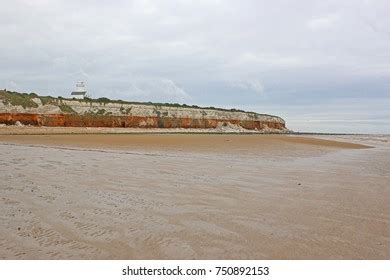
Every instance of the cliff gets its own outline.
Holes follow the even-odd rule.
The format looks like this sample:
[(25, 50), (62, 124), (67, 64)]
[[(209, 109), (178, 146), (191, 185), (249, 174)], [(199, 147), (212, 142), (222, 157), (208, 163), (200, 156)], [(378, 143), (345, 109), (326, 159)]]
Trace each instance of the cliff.
[(267, 132), (283, 132), (287, 131), (284, 120), (280, 117), (233, 109), (228, 110), (209, 107), (205, 108), (194, 106), (175, 104), (129, 102), (118, 100), (114, 101), (106, 98), (77, 100), (73, 99), (57, 98), (46, 96), (39, 96), (33, 93), (29, 94), (5, 91), (0, 91), (0, 124), (12, 125), (19, 122), (24, 125), (43, 126), (88, 127), (126, 127), (149, 128), (208, 128), (229, 127)]

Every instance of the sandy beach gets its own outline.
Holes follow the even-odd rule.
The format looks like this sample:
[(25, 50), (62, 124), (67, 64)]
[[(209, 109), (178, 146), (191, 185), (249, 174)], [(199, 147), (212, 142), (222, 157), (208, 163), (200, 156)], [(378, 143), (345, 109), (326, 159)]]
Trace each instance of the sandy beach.
[(390, 259), (390, 136), (306, 136), (286, 135), (126, 134), (103, 134), (49, 135), (0, 135), (0, 259)]

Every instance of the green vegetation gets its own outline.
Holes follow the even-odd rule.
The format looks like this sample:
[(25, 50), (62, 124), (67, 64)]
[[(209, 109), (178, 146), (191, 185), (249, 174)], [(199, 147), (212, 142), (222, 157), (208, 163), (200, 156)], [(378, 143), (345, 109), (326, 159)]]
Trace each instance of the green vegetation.
[(96, 111), (93, 110), (89, 110), (86, 114), (92, 116), (96, 116), (109, 115), (107, 111), (104, 109), (100, 109)]
[(100, 98), (96, 99), (98, 101), (96, 102), (103, 103), (104, 104), (112, 102), (111, 101), (111, 100), (105, 97)]
[(0, 90), (0, 100), (3, 100), (4, 105), (5, 104), (10, 104), (14, 106), (22, 106), (24, 109), (29, 108), (37, 108), (38, 104), (33, 101), (34, 95), (29, 94), (25, 93), (20, 93), (2, 90)]
[(157, 111), (158, 107), (157, 105), (156, 108), (153, 109), (153, 113), (155, 113), (156, 114), (159, 119), (161, 115), (161, 113), (158, 109)]
[(105, 115), (106, 114), (106, 110), (104, 109), (100, 109), (94, 114), (99, 115)]
[(77, 113), (68, 105), (63, 104), (59, 105), (60, 110), (65, 113)]
[[(38, 104), (33, 101), (32, 98), (39, 98), (43, 105), (49, 104), (58, 105), (63, 112), (69, 112), (70, 114), (70, 109), (74, 112), (72, 108), (63, 107), (66, 105), (59, 105), (64, 101), (74, 101), (90, 103), (91, 107), (93, 103), (97, 103), (104, 104), (111, 103), (127, 105), (145, 105), (154, 106), (156, 111), (162, 107), (182, 108), (186, 108), (203, 109), (202, 114), (207, 115), (206, 110), (213, 110), (229, 112), (236, 112), (249, 113), (253, 117), (257, 119), (260, 116), (273, 116), (265, 114), (260, 114), (253, 112), (246, 112), (246, 111), (233, 108), (232, 109), (216, 108), (211, 106), (209, 107), (202, 107), (195, 105), (191, 105), (175, 103), (164, 103), (142, 102), (134, 102), (119, 100), (112, 100), (106, 97), (103, 97), (95, 99), (86, 96), (83, 100), (79, 100), (74, 98), (70, 98), (60, 97), (57, 98), (49, 96), (39, 96), (35, 93), (23, 93), (13, 92), (5, 90), (0, 90), (0, 100), (3, 100), (3, 103), (7, 104), (11, 104), (15, 106), (21, 105), (24, 108), (30, 108), (32, 107), (37, 108)], [(129, 114), (132, 108), (127, 108), (121, 107), (120, 111), (123, 113)], [(106, 114), (106, 110), (102, 109), (97, 112), (92, 114), (97, 114), (101, 115)]]
[(39, 96), (40, 101), (41, 99), (42, 105), (50, 104), (57, 105), (57, 101), (59, 100), (55, 98), (50, 96)]
[[(185, 108), (191, 108), (207, 110), (214, 110), (230, 112), (238, 112), (247, 113), (246, 111), (238, 109), (232, 108), (233, 109), (216, 108), (211, 106), (209, 107), (202, 107), (195, 105), (191, 105), (175, 103), (168, 103), (150, 102), (146, 102), (124, 101), (119, 99), (117, 100), (112, 100), (106, 97), (103, 97), (95, 99), (88, 97), (86, 97), (82, 100), (78, 100), (79, 102), (98, 103), (103, 103), (104, 104), (109, 103), (113, 103), (127, 105), (145, 105), (154, 106), (159, 109), (164, 106), (164, 107)], [(65, 99), (64, 97), (64, 100), (73, 100), (71, 99)], [(258, 114), (254, 112), (250, 113), (256, 114)], [(72, 99), (75, 100), (77, 99)]]
[(120, 108), (120, 112), (123, 114), (129, 115), (130, 111), (131, 113), (132, 107), (129, 107), (125, 109), (123, 106)]

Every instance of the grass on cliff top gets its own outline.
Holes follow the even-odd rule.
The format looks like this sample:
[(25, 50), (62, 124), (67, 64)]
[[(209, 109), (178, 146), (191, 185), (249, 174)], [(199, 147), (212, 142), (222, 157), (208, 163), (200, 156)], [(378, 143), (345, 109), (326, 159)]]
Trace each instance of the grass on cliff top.
[(59, 105), (60, 110), (65, 113), (73, 113), (71, 114), (77, 113), (68, 105), (63, 104)]
[(41, 101), (43, 106), (44, 105), (49, 104), (58, 105), (58, 99), (55, 98), (50, 96), (37, 96)]
[(0, 90), (0, 99), (4, 101), (2, 102), (5, 104), (10, 104), (13, 106), (22, 106), (24, 109), (29, 108), (37, 108), (38, 106), (39, 105), (32, 100), (35, 97), (33, 93), (32, 94), (22, 93), (13, 92), (2, 90)]
[[(160, 107), (164, 106), (167, 107), (186, 108), (207, 109), (223, 111), (235, 112), (239, 112), (252, 113), (256, 114), (258, 113), (250, 112), (246, 112), (246, 111), (233, 108), (231, 109), (227, 109), (211, 107), (202, 107), (195, 105), (191, 105), (175, 103), (170, 103), (148, 102), (140, 102), (132, 101), (114, 100), (108, 99), (110, 98), (103, 97), (95, 99), (87, 97), (86, 97), (82, 100), (78, 100), (81, 102), (93, 102), (102, 104), (113, 103), (121, 104), (136, 105), (147, 105), (151, 106)], [(73, 99), (69, 99), (63, 98), (66, 100), (71, 100)]]
[(175, 103), (142, 102), (129, 101), (117, 100), (112, 100), (108, 98), (104, 97), (99, 98), (95, 99), (87, 97), (81, 100), (73, 98), (66, 98), (59, 96), (58, 98), (50, 96), (40, 96), (35, 93), (21, 93), (10, 91), (4, 90), (0, 90), (0, 100), (4, 100), (3, 102), (6, 104), (10, 104), (14, 106), (20, 105), (24, 108), (30, 108), (32, 107), (37, 108), (39, 105), (32, 100), (34, 98), (39, 98), (43, 105), (50, 104), (59, 106), (62, 111), (68, 113), (76, 113), (71, 107), (66, 105), (62, 105), (62, 100), (75, 101), (90, 103), (99, 103), (104, 105), (107, 103), (111, 103), (131, 105), (146, 105), (158, 107), (188, 108), (200, 109), (205, 110), (213, 110), (229, 112), (240, 112), (245, 113), (252, 114), (252, 117), (256, 118), (259, 116), (266, 116), (275, 117), (272, 115), (265, 114), (261, 114), (254, 112), (250, 112), (234, 108), (230, 109), (211, 107), (202, 107), (195, 105), (191, 105)]
[[(95, 99), (87, 97), (86, 96), (83, 100), (79, 100), (77, 101), (91, 103), (91, 102), (103, 104), (110, 103), (112, 103), (130, 105), (145, 105), (159, 107), (165, 106), (163, 107), (184, 108), (189, 108), (207, 110), (212, 110), (230, 112), (240, 112), (245, 113), (252, 114), (255, 119), (259, 116), (266, 116), (275, 117), (275, 116), (267, 114), (261, 114), (254, 112), (246, 111), (234, 108), (228, 109), (215, 107), (209, 106), (211, 107), (203, 107), (195, 105), (191, 105), (175, 103), (170, 103), (148, 102), (125, 101), (121, 100), (112, 100), (108, 98), (104, 97), (99, 98)], [(72, 99), (62, 98), (65, 100), (74, 100), (76, 99)]]

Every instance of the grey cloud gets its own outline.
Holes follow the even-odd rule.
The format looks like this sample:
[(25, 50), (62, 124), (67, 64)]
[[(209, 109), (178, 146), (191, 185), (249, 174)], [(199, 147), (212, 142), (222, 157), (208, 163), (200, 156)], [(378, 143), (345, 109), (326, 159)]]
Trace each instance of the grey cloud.
[[(312, 120), (309, 125), (313, 130), (322, 129), (316, 120), (321, 120), (319, 115), (304, 115), (300, 104), (323, 105), (317, 108), (326, 116), (334, 102), (346, 102), (358, 98), (364, 102), (373, 100), (378, 104), (389, 97), (390, 59), (390, 3), (386, 0), (364, 1), (345, 0), (313, 1), (309, 0), (295, 1), (282, 0), (270, 1), (235, 1), (231, 0), (221, 1), (178, 1), (103, 1), (69, 1), (26, 0), (22, 1), (2, 1), (0, 12), (0, 86), (22, 91), (35, 91), (43, 94), (68, 95), (77, 80), (85, 80), (92, 95), (116, 98), (150, 101), (189, 102), (195, 104), (246, 108), (253, 105), (261, 112), (278, 108), (286, 108), (286, 113), (292, 120), (308, 118)], [(356, 119), (360, 119), (359, 112), (347, 107), (338, 107), (331, 111), (338, 115), (344, 110), (349, 111)], [(366, 121), (376, 115), (374, 107), (367, 107)], [(383, 129), (390, 133), (390, 126), (382, 125)], [(389, 115), (383, 115), (384, 124)]]
[(129, 87), (128, 95), (131, 99), (139, 101), (147, 101), (152, 100), (162, 102), (187, 102), (191, 100), (190, 96), (172, 80), (165, 78), (142, 78), (138, 77), (129, 82), (130, 86)]
[(253, 79), (251, 80), (243, 80), (231, 81), (232, 86), (243, 90), (247, 90), (256, 92), (260, 94), (263, 94), (264, 90), (264, 87), (262, 83), (257, 79)]
[(336, 14), (329, 14), (331, 15), (326, 15), (311, 19), (308, 23), (308, 27), (314, 30), (325, 29), (331, 28), (332, 26), (336, 25), (339, 18), (340, 17)]

